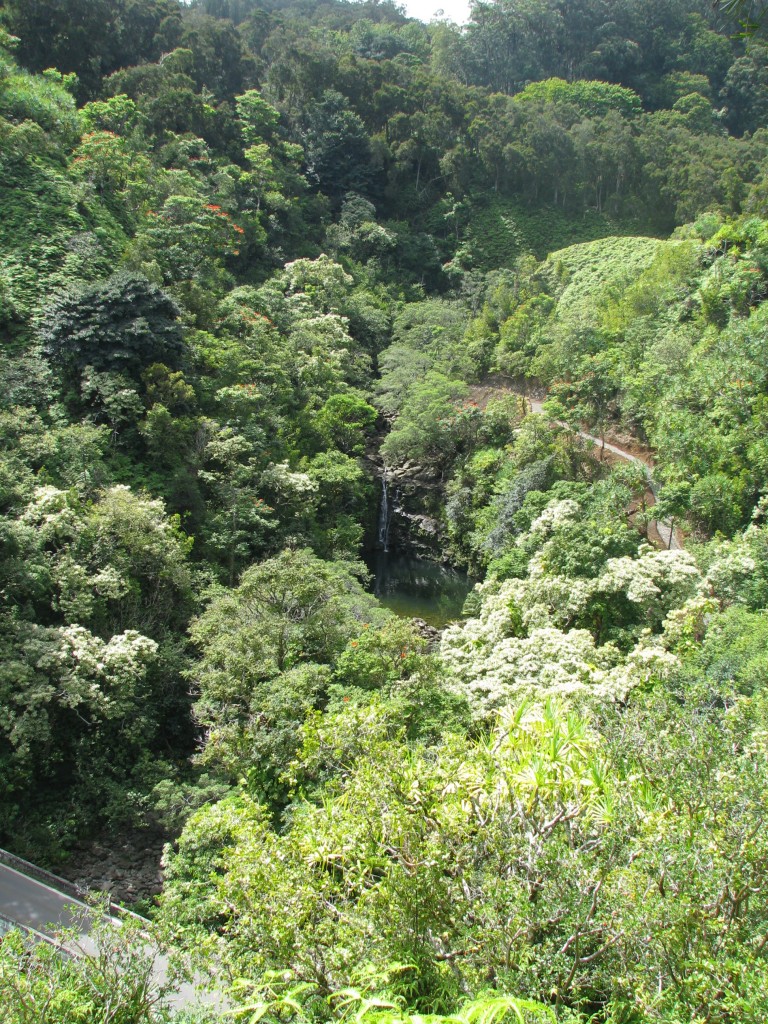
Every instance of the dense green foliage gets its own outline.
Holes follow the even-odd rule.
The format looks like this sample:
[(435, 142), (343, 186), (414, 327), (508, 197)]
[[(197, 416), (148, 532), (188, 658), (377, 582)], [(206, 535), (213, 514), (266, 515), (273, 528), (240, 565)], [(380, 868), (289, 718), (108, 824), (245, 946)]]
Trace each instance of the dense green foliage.
[[(747, 4), (680, 0), (476, 0), (467, 26), (410, 21), (395, 4), (337, 0), (6, 0), (0, 13), (0, 752), (0, 843), (47, 864), (64, 862), (78, 842), (128, 826), (164, 828), (166, 886), (155, 912), (165, 941), (214, 974), (231, 1001), (228, 1020), (377, 1024), (539, 1024), (762, 1024), (768, 1014), (768, 848), (765, 837), (768, 562), (768, 160), (766, 46)], [(0, 944), (0, 1000), (11, 1024), (224, 1020), (216, 1008), (174, 1012), (151, 982), (144, 938), (109, 935), (96, 959), (65, 960), (12, 934)], [(380, 468), (391, 476), (394, 513), (428, 525), (438, 554), (479, 577), (462, 619), (432, 636), (378, 604), (361, 556), (375, 547)]]
[(156, 969), (160, 952), (156, 940), (127, 919), (119, 924), (99, 924), (91, 937), (94, 953), (90, 956), (62, 956), (61, 948), (76, 954), (80, 940), (76, 927), (61, 932), (55, 945), (47, 945), (15, 931), (3, 935), (0, 944), (0, 994), (5, 1017), (12, 1024), (150, 1024), (161, 1021), (165, 1024), (205, 1024), (204, 1018), (175, 1013), (166, 1003), (177, 986), (169, 973), (164, 979)]

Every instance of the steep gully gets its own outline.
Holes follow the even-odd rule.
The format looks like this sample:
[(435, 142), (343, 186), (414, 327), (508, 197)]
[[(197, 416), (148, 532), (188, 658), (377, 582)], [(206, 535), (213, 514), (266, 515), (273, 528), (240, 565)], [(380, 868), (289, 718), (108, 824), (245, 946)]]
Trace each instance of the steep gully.
[[(377, 523), (370, 537), (374, 545), (365, 557), (372, 575), (374, 593), (385, 606), (400, 616), (412, 619), (424, 633), (434, 639), (445, 624), (457, 618), (475, 581), (446, 562), (441, 517), (444, 496), (441, 482), (421, 467), (410, 462), (391, 467), (382, 464), (377, 447), (368, 456), (370, 470), (381, 486)], [(600, 460), (609, 463), (621, 460), (640, 466), (646, 481), (645, 506), (653, 506), (657, 488), (651, 476), (653, 463), (650, 454), (630, 438), (605, 440), (582, 430), (577, 433), (586, 443), (600, 450)], [(484, 409), (490, 400), (515, 395), (529, 413), (543, 414), (543, 398), (530, 398), (500, 378), (488, 378), (471, 389), (468, 397), (479, 409)], [(658, 547), (677, 549), (683, 547), (679, 536), (666, 522), (652, 521), (647, 524), (647, 538)]]
[[(25, 872), (24, 862), (11, 863), (11, 856), (0, 851), (0, 936), (3, 930), (3, 920), (19, 922), (29, 932), (50, 940), (45, 928), (47, 921), (67, 927), (73, 923), (70, 908), (80, 909), (78, 920), (83, 929), (81, 940), (81, 952), (89, 950), (88, 930), (90, 921), (87, 908), (75, 898), (75, 889), (71, 884), (51, 876), (46, 879), (33, 881)], [(394, 515), (400, 511), (395, 493), (391, 493), (386, 471), (382, 466), (380, 473), (382, 491), (376, 535), (379, 552), (390, 552), (390, 532)], [(585, 431), (579, 431), (579, 436), (614, 457), (643, 467), (647, 477), (649, 491), (655, 498), (657, 489), (652, 477), (653, 462), (649, 453), (636, 454), (621, 445), (597, 437)], [(518, 393), (531, 413), (543, 414), (543, 400), (524, 396), (508, 385), (495, 383), (475, 386), (470, 396), (483, 408), (490, 399)], [(663, 548), (680, 549), (683, 544), (678, 533), (662, 520), (649, 523), (649, 535), (654, 533)], [(191, 990), (180, 992), (180, 1006), (191, 1002)], [(115, 879), (101, 879), (101, 888), (114, 888)], [(130, 885), (123, 895), (130, 899), (135, 893)], [(412, 516), (411, 518), (432, 522), (429, 516)], [(135, 874), (135, 866), (127, 874)]]

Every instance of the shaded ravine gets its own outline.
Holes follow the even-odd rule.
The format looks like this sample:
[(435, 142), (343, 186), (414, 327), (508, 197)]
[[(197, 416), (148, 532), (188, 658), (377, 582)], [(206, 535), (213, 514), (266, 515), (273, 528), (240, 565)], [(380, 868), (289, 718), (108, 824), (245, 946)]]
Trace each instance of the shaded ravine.
[[(445, 566), (440, 559), (409, 551), (408, 536), (405, 546), (391, 544), (392, 518), (402, 514), (397, 483), (402, 483), (402, 472), (408, 464), (400, 469), (377, 464), (374, 474), (381, 482), (381, 496), (374, 536), (376, 546), (365, 557), (374, 583), (373, 593), (388, 608), (403, 617), (410, 618), (439, 629), (457, 618), (473, 582), (468, 577)], [(653, 463), (649, 453), (638, 453), (579, 429), (578, 437), (600, 449), (601, 458), (606, 455), (640, 466), (646, 479), (647, 495), (655, 501), (658, 489), (652, 477)], [(474, 386), (470, 392), (480, 408), (484, 408), (492, 398), (515, 394), (524, 404), (524, 411), (546, 416), (543, 399), (532, 398), (505, 384), (493, 382)], [(680, 550), (684, 546), (671, 524), (662, 520), (649, 520), (646, 527), (649, 540), (665, 549)], [(572, 429), (567, 423), (549, 419), (567, 429)], [(428, 519), (428, 516), (410, 515), (409, 519)], [(439, 597), (445, 597), (444, 607), (440, 607)]]

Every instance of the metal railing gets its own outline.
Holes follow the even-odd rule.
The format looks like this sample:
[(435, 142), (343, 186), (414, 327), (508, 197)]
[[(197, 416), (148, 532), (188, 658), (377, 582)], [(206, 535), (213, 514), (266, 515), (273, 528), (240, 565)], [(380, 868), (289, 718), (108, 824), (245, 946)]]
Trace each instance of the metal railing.
[(71, 958), (77, 955), (72, 949), (63, 945), (54, 937), (22, 924), (0, 913), (0, 942), (4, 936), (12, 931), (16, 931), (35, 942), (43, 942), (55, 948), (60, 955), (66, 958)]
[[(54, 934), (49, 935), (22, 924), (0, 913), (0, 943), (4, 934), (16, 930), (34, 942), (44, 942), (55, 949), (59, 955), (68, 958), (76, 958), (93, 955), (85, 943), (77, 940), (69, 942), (65, 931), (60, 937)], [(65, 895), (71, 895), (74, 901), (82, 907), (84, 912), (92, 910), (80, 899), (83, 894), (75, 885), (0, 848), (0, 865), (4, 864), (35, 881), (41, 882)], [(222, 992), (212, 991), (206, 995), (199, 992), (203, 985), (211, 980), (195, 973), (192, 982), (195, 991), (184, 991), (191, 986), (185, 986), (175, 991), (175, 995), (168, 996), (169, 1004), (180, 1008), (201, 1003), (218, 1009), (227, 1008), (229, 1004)], [(153, 973), (156, 984), (162, 987), (166, 984), (169, 970), (167, 957), (161, 955), (156, 958)], [(108, 906), (110, 914), (118, 918), (130, 917), (143, 924), (147, 923), (146, 919), (125, 908), (110, 902)], [(150, 937), (143, 929), (137, 932), (139, 942)], [(80, 940), (87, 939), (87, 935), (81, 935)]]

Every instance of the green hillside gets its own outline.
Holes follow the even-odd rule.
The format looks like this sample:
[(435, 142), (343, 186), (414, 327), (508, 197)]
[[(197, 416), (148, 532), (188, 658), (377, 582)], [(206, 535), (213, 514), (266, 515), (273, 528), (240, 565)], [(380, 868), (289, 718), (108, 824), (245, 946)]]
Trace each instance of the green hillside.
[[(50, 946), (13, 928), (25, 908), (0, 885), (0, 1000), (6, 1024), (657, 1024), (763, 1024), (768, 1017), (768, 661), (768, 48), (746, 5), (693, 0), (493, 0), (473, 4), (467, 26), (413, 20), (389, 0), (4, 0), (0, 17), (0, 848), (121, 898), (149, 917), (145, 925), (97, 928), (95, 956), (61, 957), (76, 938), (49, 927)], [(196, 1001), (181, 977), (212, 976), (216, 999)], [(460, 616), (442, 599), (470, 592)]]

